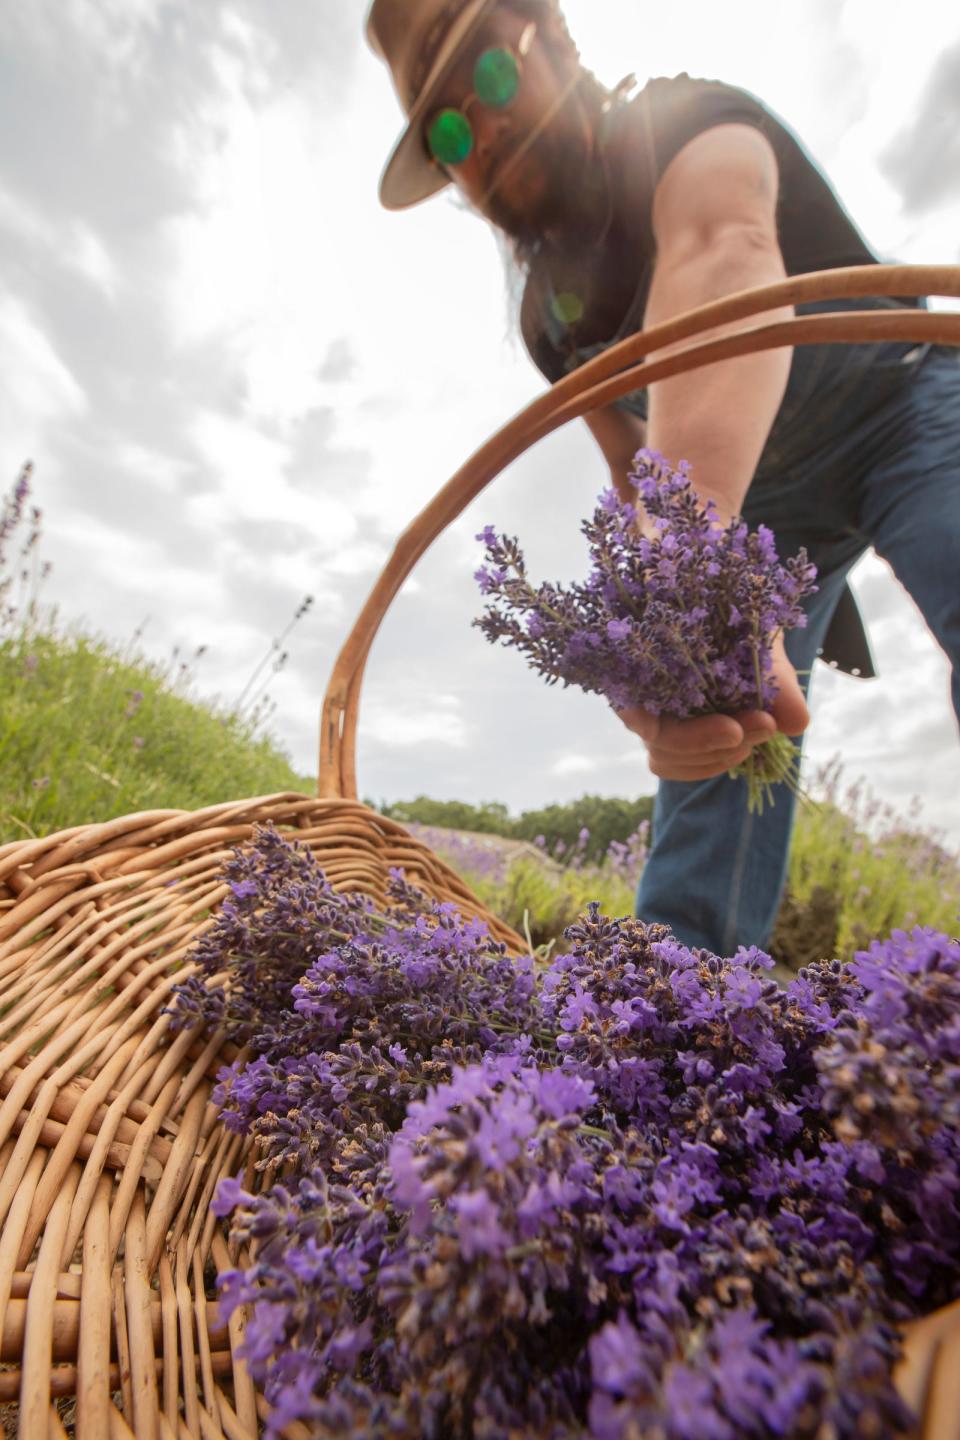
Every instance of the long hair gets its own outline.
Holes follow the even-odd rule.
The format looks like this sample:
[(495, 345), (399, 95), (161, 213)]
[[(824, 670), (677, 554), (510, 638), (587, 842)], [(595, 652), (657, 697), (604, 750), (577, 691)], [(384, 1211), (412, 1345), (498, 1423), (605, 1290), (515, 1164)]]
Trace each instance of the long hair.
[[(538, 38), (560, 77), (566, 77), (575, 69), (581, 73), (577, 94), (592, 121), (598, 123), (611, 98), (611, 92), (583, 65), (579, 51), (570, 33), (557, 0), (507, 0), (507, 7), (522, 16), (540, 22)], [(537, 242), (525, 237), (511, 235), (500, 229), (498, 233), (502, 250), (512, 263), (515, 275), (514, 285), (525, 279), (537, 250)]]
[[(579, 52), (556, 0), (504, 0), (504, 6), (520, 16), (539, 22), (538, 39), (551, 60), (558, 77), (566, 78), (576, 69), (581, 73), (577, 93), (592, 121), (598, 122), (610, 103), (612, 93), (583, 64)], [(508, 333), (512, 339), (518, 338), (523, 298), (532, 267), (541, 245), (537, 239), (513, 234), (484, 215), (454, 187), (450, 187), (452, 203), (488, 221), (503, 264), (506, 288)]]

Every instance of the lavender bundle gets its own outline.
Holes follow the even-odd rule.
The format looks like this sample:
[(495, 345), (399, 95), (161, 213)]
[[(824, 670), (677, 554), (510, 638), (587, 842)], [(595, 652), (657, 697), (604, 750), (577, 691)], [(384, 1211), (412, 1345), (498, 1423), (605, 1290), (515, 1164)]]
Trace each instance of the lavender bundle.
[[(685, 717), (771, 708), (777, 690), (771, 667), (772, 644), (779, 632), (806, 624), (801, 601), (814, 591), (815, 570), (803, 551), (780, 564), (772, 532), (763, 525), (753, 532), (739, 519), (721, 528), (712, 501), (703, 507), (691, 484), (685, 462), (673, 470), (660, 454), (641, 450), (628, 477), (656, 533), (649, 537), (640, 532), (635, 506), (622, 503), (614, 490), (605, 491), (591, 520), (582, 524), (593, 567), (584, 583), (531, 585), (518, 541), (487, 528), (477, 537), (485, 543), (486, 563), (475, 574), (481, 590), (491, 601), (477, 625), (492, 644), (499, 641), (520, 651), (532, 668), (548, 679), (604, 695), (617, 710), (638, 706), (652, 713)], [(796, 789), (797, 753), (789, 737), (778, 731), (731, 773), (746, 776), (751, 810), (773, 802), (772, 784), (784, 781)]]
[(898, 1323), (949, 1301), (960, 1291), (960, 943), (921, 929), (873, 946), (848, 967), (829, 961), (808, 968), (784, 991), (768, 976), (769, 958), (753, 949), (726, 960), (679, 945), (664, 927), (589, 912), (566, 933), (570, 952), (548, 965), (509, 958), (478, 923), (424, 899), (396, 877), (387, 914), (332, 892), (309, 854), (266, 831), (227, 867), (234, 898), (197, 948), (198, 969), (176, 1002), (181, 1024), (205, 1017), (251, 1047), (252, 1059), (222, 1072), (218, 1097), (229, 1125), (254, 1137), (263, 1187), (258, 1195), (224, 1180), (214, 1203), (253, 1258), (224, 1279), (223, 1305), (253, 1307), (244, 1349), (271, 1405), (270, 1436), (301, 1420), (317, 1440), (362, 1435), (408, 1440), (580, 1440), (907, 1437), (915, 1424), (891, 1382)]

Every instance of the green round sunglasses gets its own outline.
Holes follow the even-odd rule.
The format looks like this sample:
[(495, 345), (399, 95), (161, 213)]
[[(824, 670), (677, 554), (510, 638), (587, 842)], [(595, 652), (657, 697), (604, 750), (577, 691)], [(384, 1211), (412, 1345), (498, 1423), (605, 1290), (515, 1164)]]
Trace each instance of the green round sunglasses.
[(462, 164), (469, 157), (474, 145), (474, 132), (467, 114), (468, 107), (475, 101), (493, 109), (505, 109), (512, 103), (518, 93), (524, 60), (529, 51), (536, 33), (536, 23), (532, 22), (524, 29), (516, 50), (506, 46), (490, 47), (478, 57), (473, 70), (473, 91), (463, 102), (460, 108), (444, 108), (432, 118), (427, 129), (427, 145), (432, 158), (440, 165), (446, 167)]

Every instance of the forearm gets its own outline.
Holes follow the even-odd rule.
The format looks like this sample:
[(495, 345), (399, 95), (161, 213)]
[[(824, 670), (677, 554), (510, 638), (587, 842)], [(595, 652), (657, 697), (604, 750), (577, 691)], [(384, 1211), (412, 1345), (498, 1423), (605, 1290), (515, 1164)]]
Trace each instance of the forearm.
[(635, 504), (636, 491), (627, 478), (635, 456), (647, 443), (645, 421), (632, 412), (611, 405), (588, 413), (584, 418), (600, 448), (610, 468), (611, 482), (623, 503)]
[[(650, 386), (648, 445), (674, 463), (689, 460), (693, 484), (704, 499), (713, 498), (723, 520), (740, 511), (788, 382), (793, 349), (785, 347), (710, 365)], [(674, 260), (657, 260), (644, 322), (646, 328), (721, 297), (786, 278), (782, 258), (775, 246), (748, 243), (738, 236), (733, 240), (713, 245), (709, 250)], [(785, 307), (717, 328), (695, 338), (714, 338), (791, 317), (792, 307)], [(658, 358), (692, 343), (689, 339), (656, 354)]]

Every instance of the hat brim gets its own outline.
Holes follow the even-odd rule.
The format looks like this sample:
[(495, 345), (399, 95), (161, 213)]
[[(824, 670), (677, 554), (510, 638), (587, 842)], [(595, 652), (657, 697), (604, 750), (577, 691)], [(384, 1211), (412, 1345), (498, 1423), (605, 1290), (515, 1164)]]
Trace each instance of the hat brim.
[(386, 164), (379, 183), (379, 198), (385, 208), (393, 210), (404, 209), (423, 201), (447, 186), (451, 181), (444, 170), (430, 159), (424, 145), (421, 128), (422, 122), (431, 109), (437, 92), (460, 57), (463, 49), (480, 23), (498, 4), (500, 0), (470, 0), (449, 30), (408, 117), (407, 123)]

